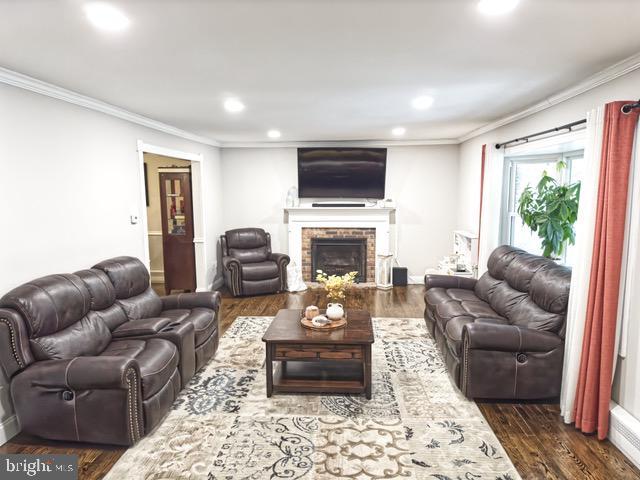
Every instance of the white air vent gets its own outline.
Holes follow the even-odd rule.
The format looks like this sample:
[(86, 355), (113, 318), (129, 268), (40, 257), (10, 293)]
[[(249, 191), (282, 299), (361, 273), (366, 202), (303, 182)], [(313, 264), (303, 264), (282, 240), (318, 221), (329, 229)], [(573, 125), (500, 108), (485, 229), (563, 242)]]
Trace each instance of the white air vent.
[(612, 443), (640, 469), (640, 421), (634, 417), (622, 407), (612, 402), (611, 406), (611, 410), (609, 438)]

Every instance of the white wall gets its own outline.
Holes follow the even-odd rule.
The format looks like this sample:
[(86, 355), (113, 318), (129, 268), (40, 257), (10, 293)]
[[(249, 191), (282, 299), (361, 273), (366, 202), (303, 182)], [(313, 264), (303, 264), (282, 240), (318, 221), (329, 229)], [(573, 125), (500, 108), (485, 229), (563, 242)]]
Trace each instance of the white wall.
[(458, 208), (458, 228), (477, 232), (479, 206), (480, 170), (481, 146), (486, 143), (489, 149), (497, 143), (540, 131), (585, 118), (586, 112), (598, 106), (614, 100), (632, 100), (640, 97), (640, 70), (636, 70), (626, 75), (555, 106), (526, 118), (471, 139), (461, 144), (459, 160), (460, 172), (460, 200)]
[[(460, 145), (459, 169), (460, 173), (460, 200), (458, 208), (458, 228), (477, 230), (479, 202), (481, 145), (487, 144), (490, 149), (497, 142), (501, 142), (554, 127), (584, 118), (587, 111), (609, 102), (617, 100), (632, 100), (640, 98), (640, 70), (637, 70), (567, 101), (531, 116), (469, 140)], [(638, 376), (640, 369), (640, 339), (637, 318), (630, 319), (628, 357), (620, 360), (613, 394), (614, 400), (640, 420), (640, 396), (635, 394), (640, 391), (640, 380)]]
[[(212, 283), (216, 257), (216, 240), (222, 229), (221, 208), (221, 169), (218, 149), (169, 135), (64, 102), (6, 85), (0, 85), (0, 190), (2, 197), (2, 235), (0, 239), (0, 295), (23, 282), (44, 275), (88, 268), (100, 260), (119, 255), (143, 256), (145, 239), (142, 224), (131, 225), (129, 219), (131, 213), (140, 215), (145, 205), (141, 204), (137, 141), (204, 155), (203, 170), (203, 185), (207, 214), (205, 238), (207, 255), (209, 260), (208, 283)], [(0, 380), (0, 423), (12, 415), (5, 380)]]
[[(443, 146), (399, 147), (388, 147), (386, 197), (394, 200), (397, 207), (396, 223), (398, 230), (398, 257), (401, 264), (409, 268), (409, 275), (422, 275), (426, 267), (435, 266), (440, 258), (449, 253), (452, 247), (452, 233), (456, 224), (457, 200), (458, 147), (454, 145)], [(221, 150), (224, 183), (223, 192), (225, 203), (223, 220), (225, 229), (253, 226), (263, 228), (272, 234), (273, 251), (287, 252), (287, 229), (283, 209), (288, 189), (293, 185), (297, 185), (297, 152), (295, 148), (262, 148), (228, 149)]]

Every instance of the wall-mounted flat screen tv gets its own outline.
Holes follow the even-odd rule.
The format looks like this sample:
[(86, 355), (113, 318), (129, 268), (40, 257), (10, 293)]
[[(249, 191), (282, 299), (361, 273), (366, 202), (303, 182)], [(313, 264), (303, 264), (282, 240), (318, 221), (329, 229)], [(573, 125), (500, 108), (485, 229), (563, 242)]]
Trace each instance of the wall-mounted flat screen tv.
[(385, 195), (385, 184), (387, 148), (333, 148), (298, 148), (298, 186), (300, 198), (332, 198), (383, 199)]

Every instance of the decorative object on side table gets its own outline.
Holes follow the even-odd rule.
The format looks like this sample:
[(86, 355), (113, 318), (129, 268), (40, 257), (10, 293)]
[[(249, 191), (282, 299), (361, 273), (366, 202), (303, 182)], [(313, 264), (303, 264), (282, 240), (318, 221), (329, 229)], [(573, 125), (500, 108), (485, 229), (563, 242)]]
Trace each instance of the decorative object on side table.
[(317, 270), (316, 280), (322, 285), (326, 291), (329, 301), (334, 303), (346, 300), (346, 291), (351, 288), (359, 272), (354, 271), (341, 275), (329, 275), (321, 270)]
[(377, 254), (376, 281), (376, 288), (384, 290), (389, 290), (393, 287), (392, 280), (392, 265), (393, 255), (389, 254)]

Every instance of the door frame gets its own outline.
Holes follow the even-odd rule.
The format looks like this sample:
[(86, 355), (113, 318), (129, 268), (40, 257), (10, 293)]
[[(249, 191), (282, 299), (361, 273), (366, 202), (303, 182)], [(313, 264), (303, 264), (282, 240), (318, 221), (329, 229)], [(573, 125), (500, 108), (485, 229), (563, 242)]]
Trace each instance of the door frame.
[(199, 153), (191, 153), (146, 143), (142, 140), (137, 140), (140, 186), (140, 221), (142, 225), (143, 253), (143, 262), (150, 272), (149, 233), (145, 189), (144, 166), (144, 153), (150, 153), (185, 160), (191, 161), (191, 177), (194, 230), (194, 248), (196, 272), (196, 291), (206, 291), (211, 290), (207, 284), (207, 263), (205, 243), (206, 239), (204, 192), (202, 186), (203, 155)]

